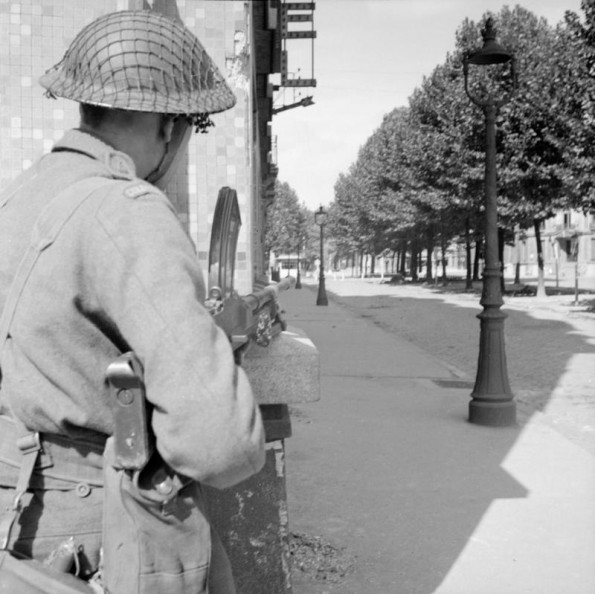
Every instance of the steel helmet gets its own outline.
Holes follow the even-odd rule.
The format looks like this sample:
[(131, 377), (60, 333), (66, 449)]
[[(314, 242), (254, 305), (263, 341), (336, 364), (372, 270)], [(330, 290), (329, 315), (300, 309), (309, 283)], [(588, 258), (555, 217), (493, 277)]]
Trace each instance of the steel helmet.
[(61, 61), (40, 78), (40, 83), (51, 97), (59, 96), (80, 102), (127, 110), (186, 115), (195, 121), (206, 118), (207, 114), (215, 113), (231, 108), (237, 100), (219, 70), (195, 35), (182, 24), (152, 11), (121, 11), (102, 16), (88, 25), (76, 36)]

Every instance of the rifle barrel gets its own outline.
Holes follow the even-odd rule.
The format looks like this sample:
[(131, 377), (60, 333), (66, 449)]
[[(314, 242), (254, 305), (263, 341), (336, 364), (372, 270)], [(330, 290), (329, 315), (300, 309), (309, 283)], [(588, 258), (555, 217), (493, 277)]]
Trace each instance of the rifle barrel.
[(245, 303), (250, 307), (253, 312), (259, 309), (269, 302), (277, 299), (280, 291), (289, 289), (295, 285), (296, 281), (295, 277), (288, 276), (276, 284), (267, 286), (261, 290), (243, 297), (242, 298)]

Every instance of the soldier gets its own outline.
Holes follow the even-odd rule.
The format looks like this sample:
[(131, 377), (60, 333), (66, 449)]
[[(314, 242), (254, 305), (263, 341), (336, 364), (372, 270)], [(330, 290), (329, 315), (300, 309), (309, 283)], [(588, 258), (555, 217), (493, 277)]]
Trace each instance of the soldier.
[[(148, 544), (155, 559), (145, 560), (143, 592), (206, 592), (224, 594), (235, 592), (226, 555), (203, 515), (199, 483), (221, 488), (231, 486), (258, 471), (265, 461), (262, 421), (244, 372), (235, 365), (230, 345), (204, 308), (205, 289), (193, 246), (180, 224), (171, 204), (161, 190), (185, 147), (193, 126), (204, 130), (211, 124), (207, 116), (234, 106), (235, 97), (196, 37), (181, 24), (150, 11), (123, 11), (102, 16), (79, 33), (60, 62), (39, 80), (49, 94), (80, 102), (81, 126), (71, 131), (0, 196), (0, 305), (6, 313), (13, 300), (2, 356), (2, 389), (0, 393), (0, 511), (13, 501), (21, 458), (15, 443), (20, 425), (40, 434), (42, 446), (19, 519), (10, 532), (8, 548), (37, 559), (47, 559), (68, 538), (73, 536), (80, 575), (87, 578), (98, 571), (102, 541), (103, 481), (103, 450), (115, 424), (105, 377), (106, 367), (123, 352), (134, 351), (144, 367), (147, 399), (152, 407), (152, 426), (159, 455), (182, 480), (175, 510), (164, 507), (155, 516), (180, 517), (181, 529), (193, 532), (192, 550), (179, 551), (177, 541), (160, 542), (159, 534)], [(42, 246), (19, 295), (10, 297), (10, 288), (32, 237), (39, 233), (41, 212), (55, 233), (50, 243)], [(157, 574), (169, 571), (159, 566), (162, 557), (182, 557), (181, 570), (187, 570), (181, 588), (150, 587)], [(133, 591), (120, 582), (109, 590), (115, 594)], [(67, 202), (72, 210), (54, 231)], [(141, 536), (128, 534), (134, 543)]]

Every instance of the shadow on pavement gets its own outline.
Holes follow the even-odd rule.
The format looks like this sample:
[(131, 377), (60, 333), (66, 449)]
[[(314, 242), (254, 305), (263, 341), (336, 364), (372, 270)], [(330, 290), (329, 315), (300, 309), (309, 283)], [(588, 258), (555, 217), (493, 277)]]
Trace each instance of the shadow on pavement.
[[(378, 295), (333, 297), (329, 309), (304, 304), (303, 295), (289, 295), (283, 300), (289, 323), (305, 330), (321, 352), (321, 402), (297, 407), (292, 414), (294, 436), (287, 442), (290, 527), (301, 533), (321, 536), (355, 559), (353, 570), (335, 582), (294, 570), (294, 594), (341, 593), (465, 594), (475, 592), (472, 584), (489, 576), (490, 548), (485, 542), (485, 567), (479, 566), (464, 593), (439, 588), (466, 546), (476, 538), (476, 531), (489, 508), (499, 501), (527, 498), (532, 488), (503, 468), (534, 408), (543, 409), (574, 353), (595, 353), (595, 349), (569, 325), (558, 321), (536, 319), (520, 311), (509, 311), (505, 334), (512, 390), (523, 397), (522, 423), (512, 428), (477, 427), (466, 422), (468, 404), (476, 367), (479, 336), (478, 306), (460, 307), (436, 298), (419, 299)], [(495, 538), (507, 539), (507, 526)]]

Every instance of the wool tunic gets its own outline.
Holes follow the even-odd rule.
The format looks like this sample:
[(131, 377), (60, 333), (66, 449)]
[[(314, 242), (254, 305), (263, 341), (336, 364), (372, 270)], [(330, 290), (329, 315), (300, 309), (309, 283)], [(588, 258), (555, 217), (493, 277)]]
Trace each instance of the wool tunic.
[(152, 424), (160, 454), (175, 471), (211, 486), (226, 487), (243, 480), (260, 469), (264, 462), (264, 434), (261, 418), (244, 371), (235, 365), (229, 342), (204, 307), (205, 286), (194, 248), (167, 197), (153, 186), (136, 177), (133, 160), (90, 135), (73, 129), (47, 154), (23, 174), (0, 197), (0, 308), (4, 303), (16, 269), (27, 248), (37, 216), (51, 198), (84, 178), (98, 177), (97, 189), (82, 203), (51, 246), (41, 254), (19, 300), (3, 356), (0, 414), (17, 415), (31, 430), (77, 438), (111, 435), (114, 423), (105, 376), (108, 365), (123, 352), (134, 351), (143, 364), (148, 401), (153, 405)]

